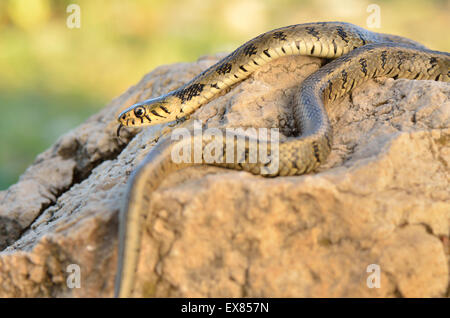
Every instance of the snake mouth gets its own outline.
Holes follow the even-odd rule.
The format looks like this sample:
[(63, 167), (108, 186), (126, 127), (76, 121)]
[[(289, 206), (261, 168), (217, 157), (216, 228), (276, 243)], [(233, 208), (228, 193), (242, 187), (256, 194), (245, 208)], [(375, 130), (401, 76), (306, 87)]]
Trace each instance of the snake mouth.
[(120, 131), (122, 127), (123, 127), (125, 126), (121, 123), (120, 123), (117, 130), (116, 134), (119, 139), (120, 137)]

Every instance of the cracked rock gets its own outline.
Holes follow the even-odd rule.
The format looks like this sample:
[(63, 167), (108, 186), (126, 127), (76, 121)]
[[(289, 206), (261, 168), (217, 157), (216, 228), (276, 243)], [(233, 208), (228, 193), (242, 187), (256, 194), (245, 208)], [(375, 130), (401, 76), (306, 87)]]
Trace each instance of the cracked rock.
[[(268, 178), (216, 167), (196, 166), (171, 174), (151, 196), (151, 204), (146, 222), (134, 296), (139, 297), (449, 297), (450, 172), (450, 84), (441, 82), (379, 79), (370, 81), (328, 106), (335, 136), (332, 153), (326, 163), (315, 172), (304, 176)], [(40, 155), (21, 177), (19, 182), (0, 194), (0, 297), (112, 297), (117, 258), (118, 211), (123, 202), (129, 175), (152, 148), (164, 127), (156, 126), (138, 130), (124, 130), (121, 141), (115, 137), (117, 113), (138, 101), (172, 91), (220, 59), (224, 55), (200, 58), (197, 62), (163, 66), (146, 75), (140, 82), (84, 123), (60, 138), (52, 147)], [(292, 110), (301, 80), (320, 67), (323, 61), (314, 57), (282, 57), (264, 66), (248, 78), (196, 111), (183, 125), (199, 120), (207, 127), (279, 127), (282, 134), (288, 136), (294, 133)], [(80, 278), (80, 289), (71, 284), (77, 272)]]

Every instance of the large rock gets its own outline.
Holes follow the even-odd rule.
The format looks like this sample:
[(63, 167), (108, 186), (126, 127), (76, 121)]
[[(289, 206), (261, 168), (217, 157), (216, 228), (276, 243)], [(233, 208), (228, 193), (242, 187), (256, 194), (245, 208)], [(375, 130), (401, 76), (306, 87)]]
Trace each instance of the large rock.
[[(366, 83), (331, 105), (329, 111), (335, 134), (332, 152), (327, 162), (314, 174), (269, 179), (241, 172), (213, 167), (192, 167), (169, 175), (159, 189), (151, 194), (152, 202), (143, 239), (135, 296), (156, 297), (419, 297), (449, 297), (450, 172), (450, 84), (436, 82), (381, 79)], [(0, 194), (0, 297), (79, 296), (112, 297), (117, 257), (118, 212), (123, 200), (129, 175), (152, 147), (162, 128), (157, 126), (139, 131), (123, 130), (122, 142), (115, 137), (117, 113), (131, 104), (175, 89), (221, 57), (205, 57), (196, 62), (159, 67), (85, 123), (60, 138), (50, 149), (38, 156), (16, 184)], [(201, 108), (183, 126), (199, 120), (209, 127), (280, 127), (284, 136), (294, 133), (292, 111), (300, 81), (321, 66), (321, 59), (303, 57), (285, 57), (266, 65), (246, 80)], [(370, 264), (380, 265), (380, 288), (368, 288), (367, 280), (375, 274), (367, 271)], [(81, 288), (69, 288), (71, 264), (78, 264), (81, 271)]]

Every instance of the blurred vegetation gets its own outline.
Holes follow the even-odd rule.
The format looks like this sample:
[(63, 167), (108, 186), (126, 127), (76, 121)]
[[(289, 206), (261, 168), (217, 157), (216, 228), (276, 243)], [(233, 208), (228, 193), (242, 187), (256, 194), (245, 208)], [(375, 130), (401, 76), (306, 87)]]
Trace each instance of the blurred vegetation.
[[(0, 0), (0, 190), (17, 181), (18, 177), (37, 155), (53, 143), (59, 135), (73, 128), (140, 79), (146, 73), (158, 65), (184, 61), (192, 61), (202, 55), (232, 50), (245, 41), (265, 31), (285, 25), (316, 21), (345, 21), (366, 27), (367, 6), (373, 2), (381, 7), (381, 28), (374, 31), (398, 34), (412, 38), (434, 49), (450, 51), (449, 18), (450, 1), (444, 0), (427, 1), (411, 0), (317, 0), (231, 0), (223, 1), (201, 0), (175, 0), (171, 1), (151, 0), (124, 1), (120, 0)], [(66, 9), (71, 2), (81, 6), (81, 29), (69, 29), (66, 25), (67, 14)]]

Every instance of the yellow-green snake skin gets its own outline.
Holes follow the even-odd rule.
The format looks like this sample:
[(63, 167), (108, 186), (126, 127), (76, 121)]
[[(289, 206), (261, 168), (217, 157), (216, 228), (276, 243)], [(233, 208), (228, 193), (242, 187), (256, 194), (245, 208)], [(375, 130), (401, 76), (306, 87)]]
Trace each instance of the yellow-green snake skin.
[[(339, 22), (324, 22), (293, 25), (266, 32), (249, 41), (178, 89), (160, 97), (135, 104), (120, 114), (118, 134), (122, 126), (134, 127), (164, 123), (176, 120), (191, 113), (231, 85), (244, 79), (263, 64), (284, 55), (306, 55), (334, 59), (304, 80), (300, 88), (298, 105), (294, 108), (295, 123), (300, 134), (279, 144), (279, 169), (268, 176), (299, 175), (313, 170), (325, 161), (331, 150), (332, 130), (324, 105), (343, 95), (370, 78), (379, 77), (403, 78), (417, 80), (450, 81), (450, 53), (429, 50), (416, 42), (402, 37), (372, 32), (351, 24)], [(131, 178), (124, 206), (120, 213), (118, 266), (115, 290), (116, 297), (128, 297), (132, 294), (143, 226), (148, 211), (150, 195), (168, 173), (195, 163), (176, 163), (171, 160), (171, 150), (174, 144), (167, 136), (161, 139), (152, 149)], [(232, 163), (212, 163), (219, 166), (263, 174), (266, 162), (249, 163), (247, 149), (251, 146), (258, 146), (258, 139), (248, 139), (245, 144), (245, 161)]]

